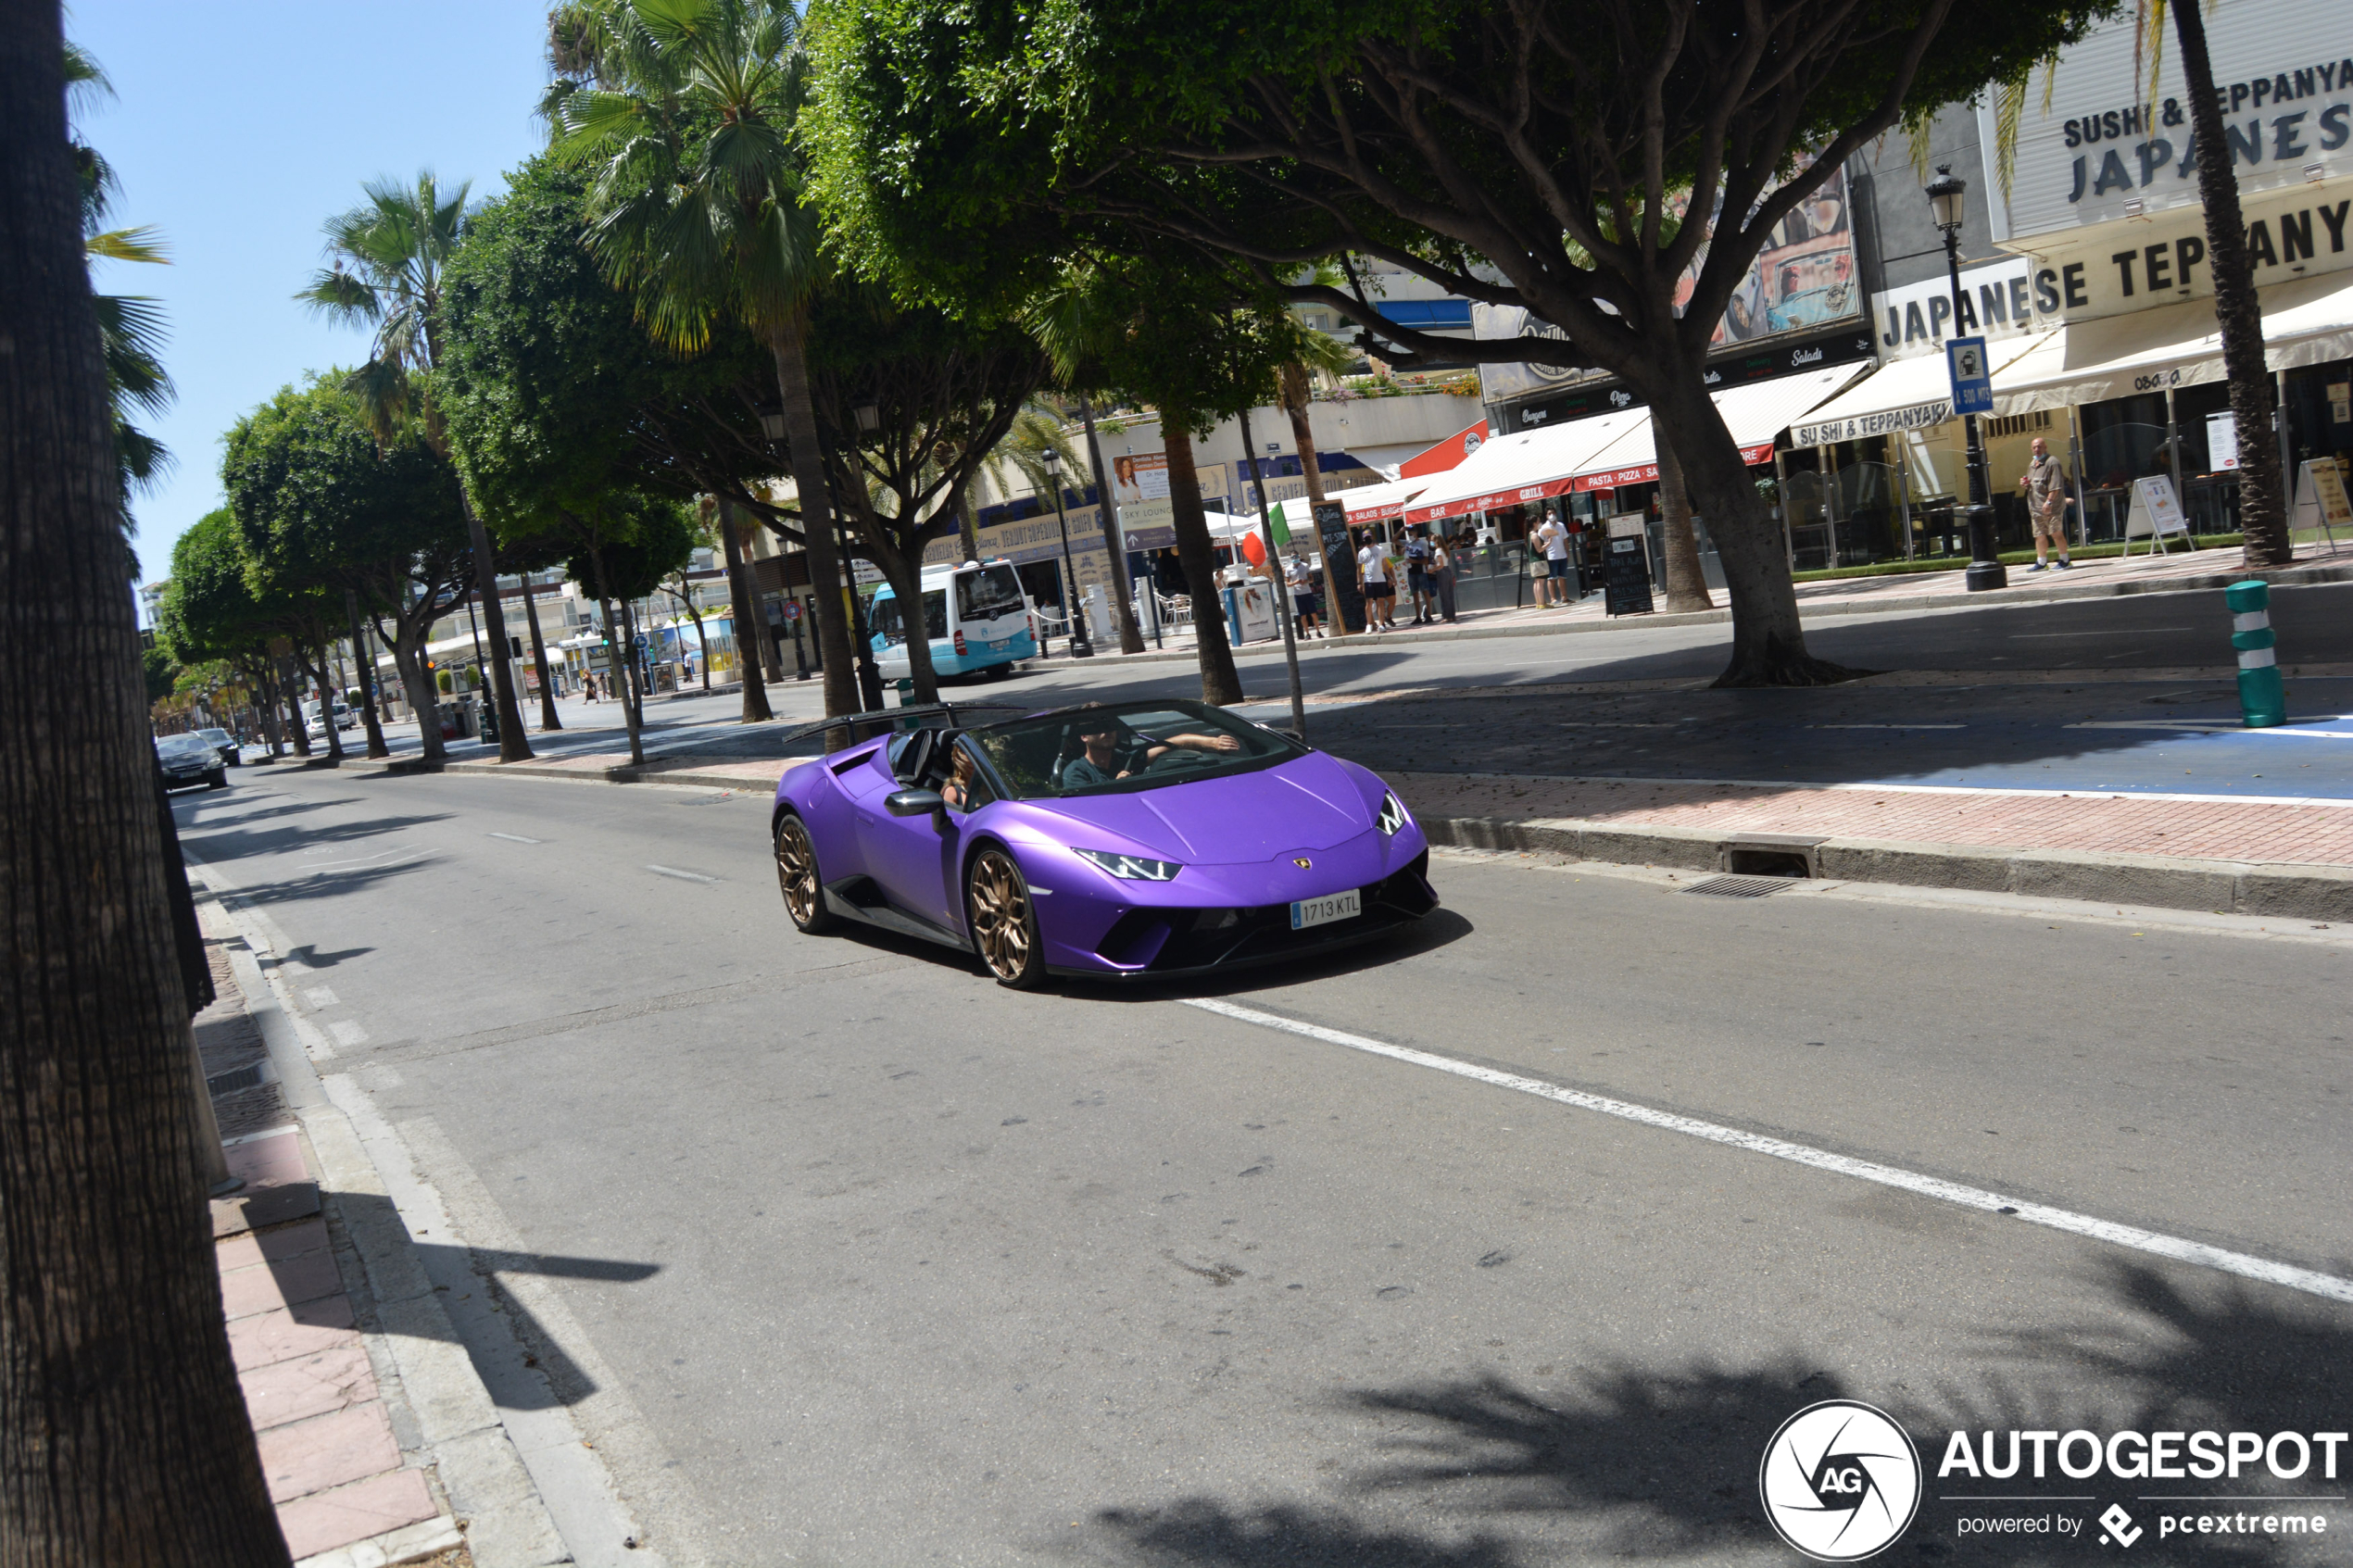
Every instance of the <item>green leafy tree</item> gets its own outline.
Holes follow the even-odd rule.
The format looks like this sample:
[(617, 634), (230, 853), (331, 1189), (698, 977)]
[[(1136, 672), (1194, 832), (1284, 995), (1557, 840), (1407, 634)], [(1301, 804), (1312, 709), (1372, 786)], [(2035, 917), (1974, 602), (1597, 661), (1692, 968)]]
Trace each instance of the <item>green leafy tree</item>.
[[(774, 359), (740, 325), (718, 322), (705, 349), (688, 358), (655, 345), (635, 320), (631, 302), (609, 284), (582, 241), (587, 220), (585, 174), (543, 157), (514, 172), (506, 197), (477, 213), (447, 274), (447, 374), (441, 398), (469, 487), (508, 548), (548, 529), (551, 508), (583, 516), (598, 512), (610, 494), (644, 491), (684, 500), (706, 494), (727, 501), (721, 522), (736, 623), (750, 625), (751, 596), (741, 563), (740, 514), (758, 518), (782, 539), (801, 537), (799, 512), (771, 501), (761, 483), (778, 466), (761, 420), (761, 399), (773, 395)], [(756, 671), (744, 683), (745, 721), (772, 717)]]
[[(357, 652), (360, 641), (355, 622), (362, 612), (376, 620), (418, 718), (423, 756), (433, 759), (447, 754), (425, 667), (425, 644), (434, 622), (462, 600), (473, 562), (461, 486), (455, 467), (412, 425), (381, 437), (371, 429), (364, 405), (346, 389), (348, 378), (331, 372), (300, 388), (289, 386), (238, 421), (224, 440), (222, 483), (245, 541), (257, 589), (292, 594), (314, 590), (326, 596)], [(380, 734), (371, 734), (371, 754), (385, 755)]]
[[(770, 349), (812, 580), (824, 588), (841, 581), (825, 452), (812, 395), (808, 359), (810, 297), (822, 275), (817, 220), (803, 199), (804, 172), (793, 129), (804, 96), (805, 63), (798, 45), (798, 13), (788, 0), (589, 0), (558, 13), (559, 65), (580, 73), (559, 82), (547, 105), (559, 157), (596, 166), (587, 243), (657, 342), (683, 351), (700, 351), (723, 322), (740, 322)], [(814, 595), (828, 713), (857, 709), (847, 617), (833, 592)]]
[[(959, 531), (956, 501), (1050, 372), (1050, 361), (1036, 341), (1017, 327), (961, 320), (934, 307), (896, 305), (876, 288), (837, 278), (820, 288), (813, 311), (815, 349), (811, 356), (811, 394), (827, 463), (830, 490), (857, 532), (865, 556), (880, 568), (902, 607), (921, 604), (920, 575), (925, 546)], [(914, 701), (938, 700), (928, 638), (911, 635), (906, 642)]]
[[(345, 380), (379, 441), (388, 445), (405, 430), (415, 429), (436, 456), (449, 457), (449, 438), (438, 395), (438, 369), (444, 343), (443, 273), (464, 232), (468, 186), (462, 182), (446, 196), (432, 171), (424, 171), (410, 187), (384, 180), (366, 185), (364, 201), (326, 225), (333, 265), (296, 296), (340, 322), (373, 329), (372, 358)], [(473, 555), (474, 581), (485, 630), (495, 646), (507, 647), (495, 552), (481, 518), (462, 490), (459, 497)], [(501, 658), (491, 664), (502, 762), (524, 760), (534, 756), (523, 732), (510, 662)]]
[[(1040, 295), (1028, 318), (1066, 381), (1096, 378), (1159, 411), (1167, 460), (1173, 531), (1192, 608), (1204, 702), (1229, 706), (1242, 696), (1227, 633), (1215, 558), (1199, 483), (1193, 443), (1222, 420), (1273, 398), (1280, 369), (1299, 351), (1289, 319), (1268, 294), (1258, 294), (1215, 257), (1174, 248), (1155, 257), (1096, 256), (1064, 268), (1056, 295)], [(1085, 307), (1074, 309), (1065, 301), (1072, 293), (1084, 293)]]
[[(925, 295), (975, 300), (1029, 295), (1076, 238), (1121, 250), (1181, 245), (1230, 258), (1290, 300), (1338, 309), (1400, 364), (1418, 354), (1575, 364), (1617, 374), (1647, 403), (1719, 546), (1735, 620), (1726, 684), (1810, 684), (1850, 673), (1807, 654), (1780, 542), (1704, 382), (1710, 337), (1766, 239), (1851, 155), (1903, 120), (1968, 98), (2075, 38), (2114, 1), (1987, 0), (1955, 27), (1952, 0), (1768, 0), (1727, 9), (1686, 0), (1534, 0), (1508, 6), (1443, 6), (1410, 0), (1292, 7), (1280, 14), (1238, 0), (821, 0), (810, 16), (818, 75), (809, 123), (819, 190), (847, 262)], [(1475, 301), (1523, 307), (1564, 333), (1467, 343), (1405, 330), (1383, 319), (1350, 258), (1373, 257)], [(1291, 282), (1300, 267), (1337, 258), (1348, 283)], [(1678, 223), (1691, 205), (1713, 220)]]

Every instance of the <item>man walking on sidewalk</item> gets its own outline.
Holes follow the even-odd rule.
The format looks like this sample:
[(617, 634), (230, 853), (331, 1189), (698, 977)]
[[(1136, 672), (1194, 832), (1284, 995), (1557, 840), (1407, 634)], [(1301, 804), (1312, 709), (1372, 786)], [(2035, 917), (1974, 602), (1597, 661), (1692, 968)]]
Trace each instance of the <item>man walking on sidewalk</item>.
[(2068, 501), (2066, 470), (2048, 450), (2046, 440), (2038, 436), (2032, 442), (2030, 467), (2018, 484), (2025, 492), (2037, 559), (2030, 571), (2045, 571), (2048, 547), (2054, 542), (2057, 547), (2057, 569), (2070, 569), (2066, 528)]

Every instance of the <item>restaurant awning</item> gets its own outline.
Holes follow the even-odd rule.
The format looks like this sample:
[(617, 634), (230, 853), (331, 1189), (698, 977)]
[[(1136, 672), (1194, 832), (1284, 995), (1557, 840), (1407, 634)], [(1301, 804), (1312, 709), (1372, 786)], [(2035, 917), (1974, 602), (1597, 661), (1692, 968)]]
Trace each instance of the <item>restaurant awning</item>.
[[(1946, 356), (1932, 352), (1891, 361), (1790, 427), (1793, 446), (1805, 447), (1893, 434), (1944, 423), (1953, 418)], [(1989, 345), (1996, 375), (2040, 343), (2042, 334), (2031, 334)]]
[[(2067, 323), (1994, 376), (1995, 411), (2002, 416), (2045, 410), (2225, 380), (2220, 333), (2210, 298), (2162, 306), (2128, 315)], [(2279, 370), (2353, 357), (2353, 278), (2342, 272), (2280, 283), (2260, 289), (2267, 370)]]
[(1635, 425), (1648, 422), (1645, 409), (1625, 409), (1551, 427), (1491, 438), (1460, 465), (1440, 476), (1403, 511), (1409, 524), (1458, 516), (1565, 495), (1578, 469)]
[(1350, 523), (1365, 523), (1390, 520), (1401, 516), (1407, 502), (1430, 488), (1433, 482), (1430, 478), (1408, 478), (1332, 493), (1330, 497), (1343, 503)]
[[(1848, 364), (1736, 386), (1711, 395), (1744, 462), (1753, 465), (1770, 459), (1779, 434), (1862, 372), (1867, 366)], [(1577, 492), (1612, 489), (1653, 482), (1658, 477), (1654, 429), (1646, 412), (1641, 422), (1596, 455), (1571, 479)]]

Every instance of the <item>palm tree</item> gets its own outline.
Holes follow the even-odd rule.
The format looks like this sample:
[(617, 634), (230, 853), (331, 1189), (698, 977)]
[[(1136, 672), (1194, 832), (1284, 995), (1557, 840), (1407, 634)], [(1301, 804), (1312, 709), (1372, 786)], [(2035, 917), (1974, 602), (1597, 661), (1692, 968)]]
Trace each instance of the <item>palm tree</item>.
[[(344, 382), (381, 442), (387, 445), (401, 429), (415, 425), (436, 456), (449, 460), (452, 445), (433, 392), (442, 325), (442, 274), (462, 236), (469, 184), (460, 182), (447, 196), (429, 169), (409, 187), (385, 179), (363, 186), (365, 201), (330, 221), (325, 229), (333, 263), (296, 296), (338, 322), (374, 330), (371, 358)], [(491, 661), (502, 762), (522, 761), (534, 756), (520, 717), (491, 543), (469, 492), (460, 486), (485, 631), (497, 656)]]
[[(97, 294), (94, 282), (93, 303), (98, 321), (125, 533), (132, 527), (127, 502), (131, 494), (153, 488), (170, 470), (172, 457), (161, 442), (132, 421), (135, 412), (160, 417), (174, 400), (177, 393), (160, 358), (165, 328), (159, 303), (148, 296)], [(102, 229), (120, 186), (111, 168), (94, 147), (77, 140), (71, 147), (79, 181), (86, 261), (115, 260), (168, 266), (170, 259), (157, 232), (150, 227)], [(69, 101), (80, 104), (113, 95), (112, 85), (93, 56), (68, 43), (64, 56)]]
[(586, 244), (614, 283), (634, 295), (640, 319), (655, 342), (682, 352), (700, 351), (720, 321), (737, 320), (768, 346), (774, 359), (790, 464), (813, 583), (827, 713), (858, 710), (846, 609), (831, 587), (843, 580), (806, 355), (811, 292), (821, 275), (818, 221), (806, 198), (804, 163), (792, 133), (808, 88), (797, 13), (787, 0), (582, 0), (551, 17), (551, 53), (561, 74), (545, 104), (559, 156), (598, 162)]

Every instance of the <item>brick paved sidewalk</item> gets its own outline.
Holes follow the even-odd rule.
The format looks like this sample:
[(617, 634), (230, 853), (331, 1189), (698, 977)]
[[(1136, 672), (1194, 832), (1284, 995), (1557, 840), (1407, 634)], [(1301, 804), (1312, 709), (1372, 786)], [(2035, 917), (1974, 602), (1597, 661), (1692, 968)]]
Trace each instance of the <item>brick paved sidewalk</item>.
[(1513, 821), (1582, 821), (1615, 828), (1652, 827), (1959, 845), (2013, 851), (2042, 850), (2151, 855), (2278, 864), (2353, 866), (2353, 801), (2259, 800), (1848, 784), (1789, 785), (1424, 773), (1391, 773), (1390, 781), (1419, 816)]
[(446, 1568), (470, 1562), (429, 1471), (404, 1456), (376, 1361), (356, 1319), (334, 1236), (322, 1215), (316, 1161), (269, 1076), (267, 1054), (229, 962), (226, 923), (208, 921), (208, 947), (219, 998), (194, 1021), (230, 1168), (246, 1185), (212, 1205), (224, 1315), (269, 1486), (291, 1555), (307, 1568), (369, 1568), (426, 1561)]

